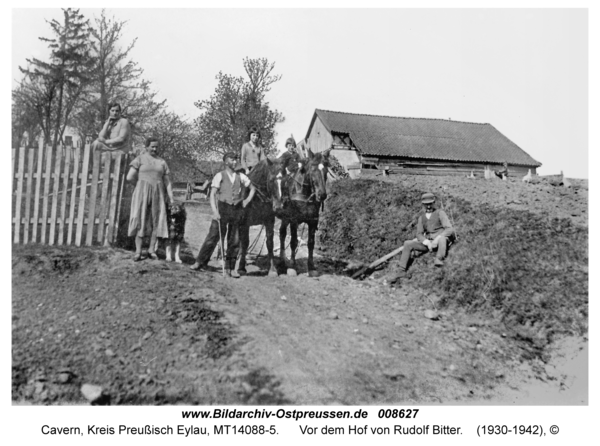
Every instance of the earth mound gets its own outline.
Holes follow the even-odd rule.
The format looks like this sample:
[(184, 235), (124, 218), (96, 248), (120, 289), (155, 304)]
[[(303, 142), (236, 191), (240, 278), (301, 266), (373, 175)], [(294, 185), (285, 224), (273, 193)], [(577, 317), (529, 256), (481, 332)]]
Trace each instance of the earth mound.
[[(525, 341), (532, 355), (543, 354), (544, 346), (563, 335), (582, 335), (588, 332), (588, 228), (580, 224), (587, 207), (584, 187), (569, 191), (546, 184), (530, 185), (524, 183), (441, 177), (404, 177), (393, 181), (357, 180), (341, 180), (332, 184), (327, 206), (320, 227), (321, 249), (329, 255), (355, 265), (368, 264), (390, 252), (415, 236), (417, 218), (421, 209), (420, 198), (422, 193), (432, 191), (438, 196), (437, 205), (446, 211), (457, 233), (457, 242), (450, 248), (445, 267), (441, 269), (433, 268), (433, 255), (424, 255), (414, 261), (411, 269), (410, 285), (442, 296), (438, 304), (443, 308), (460, 307), (502, 323), (514, 337)], [(561, 197), (561, 205), (557, 212), (554, 204), (557, 197)]]

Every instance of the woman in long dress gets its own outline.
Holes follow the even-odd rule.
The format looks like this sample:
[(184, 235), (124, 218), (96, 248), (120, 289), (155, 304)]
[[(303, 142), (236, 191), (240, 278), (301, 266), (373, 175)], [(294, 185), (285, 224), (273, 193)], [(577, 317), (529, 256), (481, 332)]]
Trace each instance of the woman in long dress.
[(167, 199), (169, 204), (173, 204), (173, 195), (169, 169), (167, 163), (157, 155), (159, 144), (157, 138), (147, 138), (146, 143), (146, 151), (134, 159), (131, 163), (127, 178), (128, 182), (137, 183), (132, 197), (128, 236), (135, 236), (136, 251), (134, 261), (142, 260), (142, 251), (143, 237), (150, 236), (150, 244), (148, 250), (148, 257), (154, 260), (158, 259), (155, 252), (157, 238), (168, 238)]

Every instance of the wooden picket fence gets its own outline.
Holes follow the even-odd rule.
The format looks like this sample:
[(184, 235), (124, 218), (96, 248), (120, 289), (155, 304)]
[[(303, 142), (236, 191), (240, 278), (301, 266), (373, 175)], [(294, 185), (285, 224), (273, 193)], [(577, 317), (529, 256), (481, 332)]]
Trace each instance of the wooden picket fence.
[(123, 166), (127, 157), (121, 154), (101, 153), (92, 153), (90, 144), (78, 148), (58, 146), (54, 152), (52, 146), (45, 146), (41, 140), (37, 148), (22, 148), (12, 150), (12, 216), (13, 243), (22, 244), (38, 243), (52, 245), (110, 245), (116, 241), (118, 230), (121, 198), (123, 194), (126, 173)]

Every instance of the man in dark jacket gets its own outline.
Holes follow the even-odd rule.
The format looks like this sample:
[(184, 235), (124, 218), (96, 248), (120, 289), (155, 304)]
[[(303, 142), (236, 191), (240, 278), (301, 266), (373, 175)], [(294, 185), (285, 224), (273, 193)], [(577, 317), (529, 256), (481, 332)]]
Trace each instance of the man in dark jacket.
[(287, 139), (285, 144), (287, 151), (280, 155), (278, 159), (279, 159), (283, 170), (287, 168), (291, 171), (289, 168), (292, 163), (297, 163), (300, 157), (296, 150), (296, 143), (292, 135), (291, 137)]
[(439, 267), (443, 266), (447, 250), (448, 242), (454, 238), (455, 234), (454, 230), (447, 215), (443, 210), (434, 208), (435, 198), (434, 194), (430, 193), (424, 193), (421, 199), (423, 206), (423, 210), (418, 218), (416, 240), (405, 241), (401, 257), (396, 266), (394, 274), (385, 278), (392, 282), (406, 276), (406, 272), (412, 251), (428, 252), (437, 248), (436, 258), (434, 264)]

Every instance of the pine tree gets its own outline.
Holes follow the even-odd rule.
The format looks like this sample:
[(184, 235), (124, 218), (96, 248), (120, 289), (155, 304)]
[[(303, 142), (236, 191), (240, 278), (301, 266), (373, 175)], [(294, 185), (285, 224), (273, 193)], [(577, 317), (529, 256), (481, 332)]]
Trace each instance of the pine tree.
[(49, 62), (35, 58), (27, 59), (29, 65), (26, 69), (19, 67), (25, 76), (20, 95), (29, 95), (28, 101), (35, 110), (39, 119), (46, 143), (51, 142), (54, 147), (60, 141), (73, 111), (90, 80), (90, 71), (92, 67), (92, 59), (90, 54), (89, 27), (89, 21), (76, 9), (63, 9), (63, 23), (53, 20), (48, 22), (54, 34), (53, 38), (39, 37), (43, 41), (48, 42), (51, 53)]

